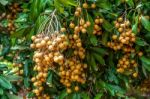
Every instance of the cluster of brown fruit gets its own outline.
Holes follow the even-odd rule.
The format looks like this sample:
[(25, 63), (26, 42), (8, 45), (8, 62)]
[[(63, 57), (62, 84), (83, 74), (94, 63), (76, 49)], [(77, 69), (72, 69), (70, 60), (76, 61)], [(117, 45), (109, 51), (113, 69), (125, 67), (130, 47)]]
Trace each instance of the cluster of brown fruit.
[(145, 79), (139, 87), (141, 92), (143, 93), (141, 94), (149, 95), (150, 93), (150, 78), (146, 79)]
[[(67, 59), (64, 64), (65, 65), (61, 65), (59, 73), (60, 77), (61, 77), (60, 82), (67, 87), (67, 93), (71, 93), (72, 92), (71, 87), (71, 85), (73, 82), (77, 82), (83, 84), (85, 83), (85, 76), (84, 69), (88, 68), (87, 67), (87, 64), (85, 64), (81, 63), (81, 61), (74, 57), (70, 57), (72, 58)], [(74, 90), (77, 91), (79, 91), (79, 87), (78, 86), (74, 86)]]
[(101, 35), (102, 34), (102, 30), (101, 26), (103, 22), (103, 19), (98, 17), (97, 17), (94, 22), (94, 27), (93, 34), (96, 35)]
[(75, 49), (74, 50), (74, 56), (78, 56), (81, 58), (79, 59), (84, 59), (85, 57), (85, 50), (82, 46), (82, 44), (81, 40), (79, 36), (79, 34), (74, 34), (72, 35), (69, 36), (70, 45), (69, 43), (69, 48)]
[(86, 21), (82, 18), (81, 18), (78, 25), (76, 27), (75, 25), (72, 21), (69, 26), (71, 29), (74, 29), (74, 33), (77, 34), (81, 33), (80, 32), (84, 34), (87, 33), (87, 28), (92, 24), (88, 21)]
[(107, 46), (108, 44), (108, 48), (109, 47), (115, 50), (115, 51), (118, 50), (122, 49), (124, 52), (135, 52), (134, 48), (132, 48), (132, 47), (136, 40), (136, 37), (134, 33), (132, 33), (132, 30), (130, 26), (130, 22), (127, 20), (124, 21), (122, 17), (120, 17), (116, 20), (118, 21), (113, 22), (115, 23), (115, 26), (119, 33), (119, 35), (113, 35), (112, 38), (113, 41), (112, 42), (108, 42)]
[(131, 60), (130, 58), (130, 54), (128, 54), (130, 53), (126, 54), (120, 59), (119, 60), (117, 66), (117, 72), (120, 73), (128, 74), (132, 74), (132, 76), (136, 78), (138, 75), (138, 74), (135, 70), (135, 69), (138, 65), (134, 59)]
[[(55, 33), (50, 36), (46, 36), (41, 34), (39, 34), (36, 36), (32, 36), (33, 43), (29, 46), (32, 48), (36, 50), (34, 54), (33, 59), (35, 63), (34, 71), (38, 71), (37, 72), (36, 76), (31, 79), (31, 82), (32, 80), (34, 86), (36, 87), (33, 91), (36, 95), (37, 97), (44, 97), (45, 94), (42, 96), (43, 87), (42, 84), (46, 82), (46, 79), (48, 74), (48, 70), (53, 68), (54, 67), (54, 63), (61, 65), (64, 63), (64, 57), (62, 53), (67, 47), (68, 46), (67, 37), (66, 35), (57, 33)], [(47, 99), (49, 99), (49, 96), (47, 96)]]
[(12, 3), (14, 4), (10, 5), (9, 10), (10, 11), (8, 15), (7, 13), (6, 19), (7, 17), (8, 23), (7, 28), (9, 32), (10, 30), (11, 35), (16, 29), (14, 22), (15, 18), (17, 17), (17, 13), (22, 10), (20, 8), (20, 7), (18, 3)]
[[(76, 29), (79, 27), (78, 26), (74, 26), (76, 25), (72, 22), (70, 24), (70, 28), (74, 29), (74, 34), (72, 34), (68, 35), (69, 43), (68, 48), (70, 48), (74, 50), (73, 55), (70, 57), (65, 59), (65, 61), (63, 65), (60, 65), (59, 72), (60, 78), (61, 76), (60, 82), (67, 87), (67, 93), (71, 93), (72, 91), (71, 89), (73, 81), (74, 82), (81, 83), (81, 84), (85, 83), (85, 73), (84, 71), (87, 67), (87, 65), (81, 62), (85, 57), (85, 50), (82, 45), (82, 42), (81, 41), (79, 32), (81, 32), (80, 29)], [(79, 91), (79, 86), (75, 85), (77, 86), (74, 86), (74, 90), (77, 91)], [(80, 27), (81, 25), (82, 27), (81, 22), (82, 21), (84, 20), (80, 20)]]
[(20, 63), (13, 63), (13, 65), (14, 71), (16, 75), (22, 76), (24, 71), (23, 70), (23, 65)]

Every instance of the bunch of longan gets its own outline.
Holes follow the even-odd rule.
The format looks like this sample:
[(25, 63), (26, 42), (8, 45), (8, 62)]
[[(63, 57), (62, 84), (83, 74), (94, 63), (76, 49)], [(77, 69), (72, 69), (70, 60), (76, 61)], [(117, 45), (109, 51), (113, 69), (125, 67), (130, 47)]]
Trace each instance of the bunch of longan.
[[(48, 36), (46, 36), (42, 34), (39, 34), (35, 36), (32, 36), (32, 41), (34, 42), (30, 45), (31, 47), (32, 48), (36, 50), (34, 53), (33, 59), (35, 62), (35, 64), (34, 71), (38, 71), (37, 72), (36, 76), (31, 79), (35, 88), (33, 91), (36, 95), (38, 97), (42, 97), (42, 94), (44, 96), (42, 93), (42, 92), (44, 89), (42, 85), (42, 84), (46, 82), (46, 79), (48, 74), (48, 70), (53, 68), (54, 67), (54, 63), (61, 65), (64, 63), (64, 57), (62, 53), (65, 49), (67, 49), (68, 44), (67, 37), (66, 35), (57, 33), (55, 33)], [(47, 97), (49, 97), (48, 95)]]
[(16, 75), (22, 76), (24, 71), (23, 70), (23, 65), (20, 63), (13, 63), (13, 65), (15, 72)]
[(112, 38), (112, 42), (108, 42), (107, 46), (108, 44), (108, 48), (109, 47), (115, 50), (119, 50), (121, 49), (125, 52), (135, 52), (134, 48), (132, 48), (134, 43), (135, 43), (136, 39), (136, 37), (134, 33), (133, 33), (131, 28), (130, 26), (130, 22), (131, 21), (127, 20), (123, 21), (125, 20), (121, 17), (120, 17), (116, 20), (118, 21), (113, 22), (115, 23), (115, 26), (119, 33), (119, 35), (113, 35)]
[(21, 11), (20, 7), (18, 3), (12, 3), (14, 4), (10, 5), (9, 10), (10, 10), (9, 14), (7, 14), (6, 18), (8, 19), (8, 23), (7, 28), (9, 32), (10, 30), (11, 35), (16, 29), (14, 22), (15, 19), (18, 12)]
[(88, 21), (86, 21), (82, 18), (80, 19), (79, 20), (79, 25), (78, 23), (75, 27), (75, 25), (72, 21), (69, 26), (71, 29), (74, 29), (74, 34), (79, 34), (80, 32), (84, 34), (87, 33), (87, 28), (92, 24)]
[(136, 78), (138, 75), (138, 74), (135, 70), (135, 69), (138, 65), (134, 59), (130, 59), (130, 54), (128, 54), (130, 53), (126, 54), (120, 59), (119, 60), (117, 66), (117, 71), (118, 73), (122, 73), (129, 72), (127, 73), (132, 74), (132, 76)]
[(102, 33), (102, 27), (101, 26), (103, 22), (103, 19), (98, 17), (97, 17), (94, 22), (94, 27), (93, 34), (96, 35), (101, 35)]
[(82, 59), (86, 58), (85, 57), (85, 50), (82, 46), (82, 43), (80, 38), (78, 34), (72, 34), (74, 35), (69, 35), (69, 40), (70, 42), (69, 47), (73, 49), (74, 49), (74, 55), (77, 56), (78, 56)]
[[(71, 90), (71, 86), (73, 82), (75, 82), (79, 83), (84, 84), (86, 79), (85, 78), (84, 68), (85, 69), (87, 68), (87, 64), (85, 64), (81, 63), (81, 61), (74, 57), (70, 57), (72, 58), (67, 59), (64, 64), (65, 65), (61, 65), (60, 68), (59, 74), (61, 78), (60, 81), (61, 83), (67, 87), (67, 92), (69, 93), (73, 92)], [(79, 87), (76, 85), (74, 88), (75, 91), (79, 91)]]
[(141, 94), (146, 94), (146, 95), (150, 93), (150, 78), (149, 78), (147, 79), (146, 79), (143, 81), (142, 82), (140, 86), (139, 85), (140, 91), (143, 93)]

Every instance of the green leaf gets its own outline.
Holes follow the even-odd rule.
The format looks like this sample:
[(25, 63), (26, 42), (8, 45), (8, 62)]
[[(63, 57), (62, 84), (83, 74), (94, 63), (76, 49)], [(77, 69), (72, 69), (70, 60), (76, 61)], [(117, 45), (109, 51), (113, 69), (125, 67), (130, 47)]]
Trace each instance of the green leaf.
[(112, 6), (110, 2), (105, 0), (98, 0), (98, 2), (96, 2), (97, 6), (103, 9), (107, 10), (111, 10), (112, 8)]
[(109, 32), (112, 32), (113, 28), (113, 26), (106, 20), (104, 20), (104, 23), (102, 25), (105, 30)]
[(100, 63), (100, 64), (105, 65), (105, 61), (102, 56), (96, 53), (93, 53), (94, 58)]
[(24, 80), (24, 85), (27, 89), (30, 85), (29, 81), (30, 81), (29, 77), (25, 77)]
[(8, 1), (6, 0), (0, 0), (0, 3), (4, 6), (8, 4)]
[(91, 35), (90, 38), (91, 43), (92, 43), (95, 47), (98, 43), (97, 39), (95, 35)]
[(102, 99), (100, 98), (104, 95), (102, 94), (104, 93), (100, 92), (97, 94), (96, 95), (94, 98), (95, 99)]
[(144, 56), (143, 55), (140, 59), (142, 62), (142, 66), (149, 71), (150, 71), (150, 58), (148, 58)]
[(90, 55), (90, 60), (89, 61), (92, 68), (96, 71), (98, 70), (96, 62), (93, 56), (94, 55)]
[(21, 79), (22, 79), (22, 77), (15, 75), (8, 75), (4, 77), (10, 81), (17, 81)]
[(27, 95), (28, 98), (31, 98), (35, 96), (36, 95), (32, 92), (29, 92)]
[(28, 76), (29, 70), (29, 64), (28, 60), (26, 60), (24, 66), (24, 75), (27, 76)]
[(47, 82), (51, 84), (52, 84), (52, 80), (53, 74), (50, 70), (48, 73), (48, 75)]
[(63, 90), (59, 96), (59, 99), (66, 99), (64, 98), (68, 95), (66, 91), (65, 89), (64, 92)]
[(1, 86), (7, 89), (11, 89), (12, 87), (12, 86), (10, 82), (11, 81), (8, 81), (5, 77), (1, 76), (0, 77), (0, 86)]
[(137, 36), (136, 41), (135, 43), (140, 46), (145, 46), (149, 44), (143, 40), (145, 39), (143, 39), (138, 37)]
[(0, 95), (3, 95), (3, 90), (4, 89), (0, 88)]
[(139, 16), (136, 16), (135, 19), (135, 23), (132, 27), (132, 32), (136, 34), (137, 34), (138, 30), (138, 24)]
[(79, 93), (75, 93), (74, 95), (73, 93), (73, 98), (71, 99), (81, 99), (81, 97)]
[(126, 0), (127, 4), (131, 7), (134, 7), (134, 3), (133, 0)]
[(109, 34), (110, 33), (106, 32), (102, 34), (102, 44), (105, 45), (107, 44)]
[(89, 95), (85, 92), (81, 93), (81, 95), (82, 99), (90, 99)]
[(148, 19), (147, 19), (143, 16), (141, 16), (141, 22), (145, 29), (149, 31), (150, 31), (150, 23)]
[(14, 38), (18, 38), (22, 37), (26, 29), (27, 28), (20, 28), (10, 36), (13, 38), (16, 37)]
[(144, 56), (143, 55), (140, 59), (142, 62), (148, 65), (150, 65), (150, 58), (148, 58)]
[(22, 97), (11, 94), (7, 93), (8, 98), (11, 99), (22, 99)]
[(90, 49), (95, 52), (102, 55), (106, 55), (107, 53), (106, 49), (105, 49), (98, 47), (91, 47)]

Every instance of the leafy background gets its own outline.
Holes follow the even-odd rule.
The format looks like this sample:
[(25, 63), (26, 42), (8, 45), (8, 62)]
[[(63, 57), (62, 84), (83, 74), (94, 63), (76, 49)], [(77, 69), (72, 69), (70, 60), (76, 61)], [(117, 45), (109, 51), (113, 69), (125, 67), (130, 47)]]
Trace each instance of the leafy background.
[[(78, 92), (74, 92), (71, 94), (67, 94), (65, 88), (59, 81), (59, 77), (53, 71), (49, 71), (47, 82), (53, 86), (46, 87), (47, 92), (51, 95), (56, 99), (65, 99), (63, 98), (72, 99), (105, 99), (125, 98), (140, 99), (144, 98), (143, 94), (139, 92), (137, 88), (142, 82), (145, 79), (149, 79), (150, 65), (150, 21), (144, 16), (150, 16), (150, 0), (87, 0), (89, 5), (96, 2), (97, 8), (93, 10), (89, 10), (87, 14), (92, 24), (88, 31), (89, 35), (84, 39), (83, 37), (83, 43), (86, 50), (86, 60), (85, 60), (88, 64), (88, 68), (87, 72), (88, 77), (86, 82), (87, 83), (81, 86), (81, 90)], [(6, 99), (8, 98), (13, 99), (20, 99), (22, 96), (27, 97), (32, 97), (33, 93), (27, 91), (32, 89), (32, 85), (30, 81), (33, 71), (32, 70), (34, 64), (32, 60), (33, 50), (28, 47), (31, 43), (31, 36), (36, 34), (38, 29), (40, 25), (46, 18), (45, 13), (49, 13), (56, 9), (57, 9), (57, 14), (60, 20), (60, 23), (64, 23), (69, 24), (69, 21), (74, 18), (74, 11), (79, 1), (73, 0), (0, 0), (0, 13), (9, 13), (8, 7), (15, 2), (19, 3), (22, 10), (21, 12), (17, 13), (17, 17), (14, 21), (17, 28), (15, 32), (11, 34), (7, 31), (0, 30), (0, 99)], [(131, 22), (133, 32), (135, 33), (137, 38), (135, 47), (137, 51), (143, 51), (144, 55), (141, 57), (135, 57), (138, 62), (139, 66), (137, 69), (139, 72), (139, 76), (133, 79), (132, 77), (128, 76), (122, 75), (116, 72), (116, 67), (117, 61), (120, 57), (121, 53), (113, 51), (106, 46), (107, 42), (111, 40), (111, 37), (115, 32), (113, 21), (117, 19), (121, 15), (124, 13), (125, 10), (127, 14), (127, 17)], [(104, 22), (102, 25), (104, 34), (100, 37), (91, 34), (93, 30), (93, 16), (99, 16), (103, 18)], [(13, 62), (17, 62), (23, 64), (23, 68), (24, 72), (22, 76), (17, 76), (12, 73), (13, 66)], [(0, 20), (3, 27), (0, 28), (5, 28), (5, 24), (7, 24), (7, 19)], [(137, 33), (138, 29), (138, 24), (142, 25), (141, 26), (141, 31)], [(20, 79), (23, 82), (19, 83)], [(141, 21), (138, 19), (141, 18)]]

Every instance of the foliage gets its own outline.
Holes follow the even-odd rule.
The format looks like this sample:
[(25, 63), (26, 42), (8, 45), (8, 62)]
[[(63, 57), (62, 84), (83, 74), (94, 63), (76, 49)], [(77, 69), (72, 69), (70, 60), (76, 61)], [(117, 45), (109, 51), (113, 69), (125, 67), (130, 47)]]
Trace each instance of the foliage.
[[(67, 30), (66, 34), (73, 34), (73, 30), (69, 29), (69, 24), (74, 21), (77, 25), (77, 18), (74, 14), (78, 5), (83, 4), (87, 2), (88, 6), (91, 6), (92, 4), (96, 4), (96, 8), (92, 9), (93, 8), (83, 9), (83, 14), (84, 15), (80, 16), (86, 20), (90, 21), (91, 25), (87, 29), (87, 33), (80, 35), (83, 46), (86, 49), (84, 62), (88, 64), (88, 67), (86, 71), (86, 80), (85, 84), (79, 84), (80, 88), (79, 92), (73, 92), (69, 94), (66, 92), (66, 88), (60, 82), (60, 78), (57, 72), (49, 69), (48, 75), (44, 89), (45, 92), (55, 99), (91, 99), (128, 98), (141, 98), (148, 97), (148, 95), (143, 95), (138, 87), (141, 85), (142, 81), (150, 77), (150, 39), (150, 16), (148, 15), (150, 11), (150, 4), (149, 0), (17, 0), (1, 0), (0, 3), (0, 44), (0, 99), (11, 99), (10, 97), (14, 97), (13, 99), (18, 99), (21, 97), (33, 97), (36, 95), (31, 91), (34, 87), (30, 79), (36, 74), (33, 70), (35, 63), (33, 59), (34, 50), (29, 47), (32, 42), (31, 37), (37, 34), (41, 25), (45, 19), (46, 21), (49, 14), (56, 10), (56, 14), (61, 25), (61, 26), (66, 28)], [(112, 36), (115, 35), (120, 35), (118, 31), (115, 26), (114, 21), (121, 17), (125, 18), (130, 21), (131, 28), (133, 33), (135, 34), (136, 40), (133, 46), (136, 52), (131, 54), (130, 58), (135, 59), (138, 65), (134, 70), (139, 73), (137, 77), (130, 76), (129, 73), (124, 74), (117, 72), (117, 66), (119, 59), (121, 59), (125, 53), (120, 50), (116, 51), (107, 46), (107, 42), (113, 41)], [(100, 25), (103, 33), (100, 35), (95, 35), (93, 34), (95, 22), (96, 17), (103, 19), (103, 23)], [(11, 7), (13, 3), (18, 3), (18, 11), (14, 12), (9, 12), (11, 11)], [(23, 74), (18, 76), (14, 70), (19, 69), (23, 70)], [(67, 56), (72, 56), (72, 49), (70, 49), (64, 53)], [(17, 64), (22, 64), (22, 67), (14, 67), (14, 63)], [(7, 15), (17, 15), (13, 18), (9, 19)], [(12, 23), (12, 29), (8, 29), (10, 23)], [(138, 55), (140, 51), (144, 55)]]

